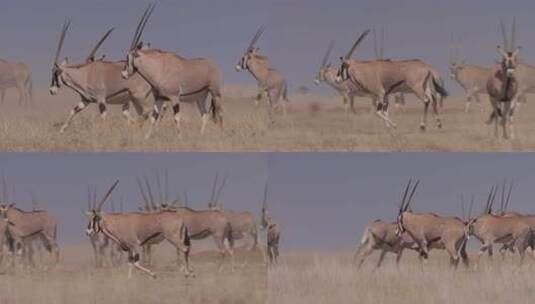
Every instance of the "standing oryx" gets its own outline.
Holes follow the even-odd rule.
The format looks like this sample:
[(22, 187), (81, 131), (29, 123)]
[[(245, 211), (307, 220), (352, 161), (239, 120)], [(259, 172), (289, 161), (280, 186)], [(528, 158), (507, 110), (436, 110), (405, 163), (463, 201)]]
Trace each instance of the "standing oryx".
[(184, 223), (183, 217), (174, 212), (163, 211), (156, 213), (137, 213), (139, 212), (114, 214), (101, 211), (102, 206), (118, 183), (118, 181), (116, 181), (99, 203), (94, 210), (88, 213), (89, 219), (86, 233), (90, 236), (95, 234), (102, 233), (116, 244), (120, 246), (122, 250), (128, 252), (129, 271), (127, 276), (130, 278), (134, 267), (153, 277), (157, 277), (155, 273), (140, 264), (140, 250), (143, 245), (154, 238), (162, 237), (171, 243), (184, 258), (185, 263), (183, 269), (186, 276), (191, 274), (189, 263), (190, 242), (188, 230)]
[(0, 59), (0, 90), (1, 102), (4, 102), (5, 93), (7, 89), (11, 88), (15, 88), (18, 90), (19, 98), (19, 104), (30, 102), (32, 100), (32, 96), (33, 86), (31, 76), (29, 69), (27, 65), (23, 63), (15, 63)]
[(380, 267), (387, 252), (391, 252), (396, 254), (396, 265), (399, 265), (404, 249), (418, 250), (418, 246), (407, 233), (403, 233), (400, 237), (396, 232), (397, 223), (388, 223), (381, 220), (376, 220), (366, 225), (361, 241), (355, 251), (353, 261), (360, 267), (364, 262), (368, 256), (372, 254), (376, 250), (380, 250), (380, 256), (378, 261), (376, 267)]
[(502, 21), (501, 26), (504, 42), (503, 48), (498, 45), (497, 50), (501, 57), (500, 63), (492, 67), (490, 75), (487, 81), (487, 90), (493, 110), (487, 123), (494, 121), (494, 126), (495, 136), (498, 136), (498, 118), (501, 118), (503, 137), (506, 139), (514, 137), (513, 121), (513, 117), (517, 102), (518, 82), (515, 71), (518, 64), (518, 55), (521, 47), (515, 47), (515, 21), (513, 21), (510, 44)]
[(438, 109), (438, 104), (441, 98), (447, 97), (447, 93), (442, 85), (442, 81), (437, 72), (429, 65), (420, 60), (415, 59), (411, 60), (381, 60), (367, 61), (351, 59), (351, 57), (356, 48), (368, 34), (370, 30), (366, 30), (359, 37), (345, 56), (340, 58), (341, 64), (337, 73), (337, 81), (340, 83), (347, 80), (351, 80), (361, 90), (378, 99), (378, 103), (376, 113), (390, 127), (397, 127), (390, 119), (388, 115), (388, 96), (394, 92), (413, 93), (424, 103), (424, 111), (420, 126), (423, 131), (426, 127), (428, 108), (431, 103), (438, 127), (442, 127)]
[(30, 265), (34, 266), (33, 255), (33, 248), (30, 243), (37, 238), (42, 241), (47, 251), (53, 254), (55, 264), (59, 263), (59, 248), (57, 244), (57, 221), (46, 211), (24, 211), (15, 207), (15, 203), (6, 204), (0, 204), (0, 218), (8, 222), (7, 232), (13, 240), (14, 247), (21, 252), (21, 254), (27, 258)]
[(264, 191), (264, 196), (262, 204), (261, 215), (261, 229), (266, 230), (267, 228), (266, 237), (267, 244), (266, 248), (268, 259), (268, 267), (278, 263), (280, 237), (281, 233), (279, 225), (273, 221), (272, 217), (269, 214), (267, 208), (268, 208), (267, 201), (268, 184), (266, 183)]
[(471, 102), (475, 99), (479, 105), (481, 105), (480, 94), (487, 94), (487, 82), (491, 72), (490, 68), (486, 68), (476, 65), (466, 64), (464, 59), (460, 59), (458, 48), (453, 51), (451, 50), (449, 63), (450, 73), (450, 77), (456, 81), (461, 86), (465, 92), (466, 103), (465, 104), (465, 112), (468, 112)]
[(209, 111), (214, 122), (222, 126), (223, 121), (221, 103), (222, 75), (218, 66), (211, 59), (200, 58), (188, 59), (166, 51), (148, 48), (144, 48), (140, 40), (145, 26), (153, 11), (156, 4), (154, 3), (147, 8), (138, 25), (128, 52), (126, 62), (121, 73), (125, 79), (138, 74), (150, 84), (155, 98), (155, 103), (152, 114), (150, 131), (146, 134), (148, 138), (151, 134), (160, 114), (164, 101), (171, 101), (177, 129), (180, 132), (180, 102), (190, 101), (185, 96), (201, 96), (205, 97), (195, 99), (202, 118), (201, 134), (204, 133), (208, 117), (205, 101), (207, 92), (211, 94), (211, 103)]
[(533, 230), (525, 220), (521, 220), (517, 215), (504, 216), (492, 214), (492, 207), (498, 187), (493, 186), (490, 191), (482, 214), (469, 220), (468, 224), (469, 230), (469, 234), (478, 239), (482, 244), (479, 253), (480, 257), (486, 250), (490, 258), (493, 254), (493, 244), (500, 243), (508, 247), (516, 249), (523, 259), (527, 248), (529, 247), (533, 250), (534, 235)]
[(88, 56), (85, 63), (77, 64), (68, 64), (67, 59), (58, 62), (65, 37), (70, 26), (70, 20), (66, 20), (64, 24), (61, 33), (52, 70), (52, 78), (50, 88), (50, 94), (56, 95), (62, 84), (70, 88), (80, 95), (81, 99), (80, 103), (74, 107), (69, 116), (59, 131), (63, 133), (69, 125), (74, 116), (81, 111), (91, 103), (97, 104), (102, 118), (104, 119), (106, 115), (106, 104), (115, 104), (122, 105), (123, 114), (127, 119), (129, 123), (135, 121), (131, 116), (129, 109), (131, 101), (138, 115), (144, 115), (143, 103), (149, 96), (151, 92), (151, 88), (149, 84), (136, 73), (126, 80), (121, 77), (121, 71), (125, 63), (121, 61), (117, 62), (112, 62), (101, 60), (93, 60), (95, 53), (104, 41), (111, 34), (112, 28), (107, 32), (96, 45)]
[[(417, 244), (421, 259), (427, 259), (430, 248), (445, 249), (450, 256), (450, 261), (453, 266), (457, 267), (460, 258), (463, 262), (467, 267), (469, 262), (466, 250), (466, 245), (468, 238), (467, 224), (457, 217), (444, 217), (431, 213), (414, 213), (409, 209), (412, 198), (419, 183), (418, 180), (411, 189), (411, 181), (410, 179), (404, 192), (403, 198), (398, 212), (396, 233), (399, 237), (403, 233), (407, 233), (414, 241)], [(410, 196), (406, 197), (410, 190)]]
[[(258, 89), (256, 100), (257, 105), (264, 95), (267, 94), (270, 114), (274, 108), (281, 106), (282, 108), (283, 114), (286, 114), (286, 104), (288, 101), (287, 94), (288, 88), (287, 81), (279, 71), (271, 67), (267, 57), (259, 54), (258, 49), (254, 46), (264, 31), (264, 27), (262, 26), (257, 31), (235, 68), (237, 72), (248, 70), (257, 81)], [(282, 96), (282, 103), (279, 103), (281, 98)]]

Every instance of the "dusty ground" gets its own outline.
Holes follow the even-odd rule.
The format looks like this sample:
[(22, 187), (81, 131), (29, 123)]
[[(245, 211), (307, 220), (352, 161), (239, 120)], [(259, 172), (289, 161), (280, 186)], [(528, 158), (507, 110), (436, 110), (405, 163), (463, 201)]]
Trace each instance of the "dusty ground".
[(308, 303), (329, 304), (334, 303), (449, 303), (532, 303), (535, 295), (535, 283), (533, 279), (534, 261), (528, 259), (520, 268), (518, 259), (509, 256), (504, 260), (498, 257), (491, 261), (482, 258), (480, 265), (466, 269), (461, 266), (454, 272), (449, 266), (449, 258), (439, 252), (431, 252), (429, 263), (422, 268), (415, 254), (411, 253), (405, 255), (398, 270), (393, 262), (393, 257), (388, 255), (382, 268), (374, 271), (373, 268), (378, 258), (377, 254), (371, 256), (368, 262), (359, 270), (351, 264), (351, 254), (347, 252), (335, 252), (331, 253), (300, 253), (286, 254), (280, 267), (269, 272), (270, 294), (270, 303), (291, 303), (295, 304)]
[[(0, 303), (18, 304), (41, 303), (103, 303), (151, 303), (220, 304), (265, 303), (267, 295), (266, 269), (261, 253), (250, 254), (238, 249), (237, 258), (237, 269), (233, 272), (226, 266), (221, 273), (217, 272), (216, 255), (214, 251), (201, 251), (193, 249), (192, 262), (197, 277), (187, 279), (177, 269), (174, 263), (175, 255), (171, 247), (157, 248), (155, 254), (156, 265), (152, 268), (159, 274), (156, 280), (134, 271), (133, 279), (127, 280), (127, 265), (95, 269), (92, 263), (89, 245), (62, 248), (62, 261), (57, 268), (46, 270), (40, 269), (29, 272), (19, 269), (14, 273), (5, 273), (0, 276)], [(246, 258), (247, 264), (243, 264)]]
[(58, 130), (69, 112), (79, 99), (67, 90), (62, 90), (58, 96), (50, 96), (46, 90), (36, 90), (33, 107), (17, 105), (16, 94), (10, 92), (5, 104), (0, 105), (0, 150), (7, 151), (335, 151), (535, 151), (535, 136), (530, 136), (535, 130), (535, 122), (531, 118), (535, 113), (535, 104), (529, 103), (520, 108), (515, 119), (516, 139), (509, 141), (494, 138), (492, 128), (484, 124), (489, 114), (489, 106), (486, 100), (480, 107), (476, 103), (468, 114), (463, 112), (464, 104), (459, 97), (452, 97), (446, 100), (442, 111), (443, 129), (437, 129), (430, 114), (428, 131), (424, 133), (419, 131), (422, 107), (412, 96), (408, 96), (408, 104), (402, 109), (391, 108), (391, 118), (399, 125), (397, 130), (388, 130), (376, 116), (369, 113), (369, 100), (360, 98), (357, 102), (358, 115), (346, 115), (342, 109), (340, 99), (334, 95), (328, 97), (316, 95), (291, 95), (292, 102), (287, 117), (277, 116), (273, 122), (268, 117), (265, 107), (256, 108), (252, 102), (255, 92), (252, 88), (226, 87), (223, 103), (225, 114), (224, 132), (210, 124), (204, 137), (199, 136), (200, 120), (195, 107), (185, 105), (183, 131), (179, 137), (169, 114), (151, 139), (144, 141), (145, 128), (127, 126), (117, 106), (110, 106), (111, 113), (105, 122), (100, 120), (94, 104), (79, 115), (65, 134), (59, 134)]

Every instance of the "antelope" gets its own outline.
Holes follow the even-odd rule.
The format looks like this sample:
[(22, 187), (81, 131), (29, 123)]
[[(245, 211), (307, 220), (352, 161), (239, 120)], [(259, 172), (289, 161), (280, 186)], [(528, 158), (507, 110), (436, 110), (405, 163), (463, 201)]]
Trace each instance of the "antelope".
[(366, 226), (361, 240), (354, 253), (353, 262), (360, 268), (367, 258), (376, 250), (380, 250), (380, 256), (376, 266), (377, 269), (381, 266), (387, 252), (391, 252), (396, 254), (396, 265), (399, 265), (404, 250), (409, 249), (417, 251), (418, 248), (410, 236), (406, 232), (399, 236), (396, 233), (396, 223), (388, 223), (381, 220), (377, 219)]
[[(468, 238), (468, 233), (465, 222), (456, 217), (444, 217), (431, 213), (414, 213), (409, 209), (411, 201), (419, 182), (418, 180), (411, 189), (412, 180), (409, 180), (404, 192), (403, 198), (399, 208), (396, 222), (397, 226), (396, 233), (399, 237), (405, 232), (411, 237), (418, 247), (421, 259), (427, 260), (430, 248), (445, 249), (450, 256), (450, 264), (457, 268), (460, 258), (466, 266), (470, 265), (466, 251), (466, 245)], [(410, 196), (406, 197), (410, 190)]]
[[(288, 88), (287, 81), (279, 71), (270, 66), (269, 59), (265, 56), (261, 55), (255, 45), (263, 33), (265, 28), (261, 26), (253, 37), (241, 58), (235, 67), (237, 72), (245, 71), (248, 70), (257, 81), (258, 93), (255, 101), (257, 106), (266, 93), (269, 105), (270, 113), (275, 108), (282, 107), (283, 114), (286, 114), (286, 103), (289, 102), (287, 95)], [(282, 97), (283, 102), (279, 103)]]
[(70, 26), (70, 20), (66, 20), (63, 26), (55, 55), (54, 63), (51, 70), (52, 78), (49, 90), (51, 95), (56, 95), (63, 84), (80, 95), (81, 101), (71, 111), (68, 117), (61, 127), (60, 132), (63, 133), (69, 126), (73, 118), (90, 104), (93, 103), (97, 104), (102, 119), (105, 119), (107, 111), (106, 104), (115, 105), (122, 105), (122, 112), (128, 123), (135, 122), (129, 111), (131, 102), (139, 116), (144, 116), (143, 102), (148, 98), (151, 92), (151, 87), (141, 76), (136, 73), (126, 80), (121, 77), (121, 71), (125, 61), (112, 62), (103, 60), (94, 60), (94, 55), (113, 30), (113, 28), (106, 32), (87, 57), (84, 63), (78, 64), (69, 64), (67, 57), (60, 63), (59, 59), (65, 38)]
[(267, 209), (268, 207), (267, 199), (268, 187), (267, 182), (264, 191), (264, 195), (262, 204), (261, 215), (261, 226), (262, 230), (266, 230), (267, 228), (266, 237), (267, 244), (266, 248), (268, 259), (268, 266), (272, 266), (278, 263), (279, 251), (279, 247), (281, 231), (279, 225), (273, 221), (272, 217), (269, 214)]
[[(172, 202), (163, 201), (159, 204), (156, 203), (153, 196), (150, 183), (145, 178), (145, 185), (146, 189), (144, 189), (141, 182), (137, 182), (143, 198), (147, 205), (165, 212), (173, 212), (182, 218), (188, 231), (189, 237), (192, 241), (200, 240), (212, 237), (219, 251), (221, 256), (218, 267), (219, 272), (223, 269), (223, 264), (227, 255), (230, 259), (231, 269), (234, 269), (234, 252), (233, 248), (234, 244), (232, 225), (224, 213), (218, 210), (194, 210), (188, 207), (179, 206)], [(155, 239), (146, 245), (153, 245), (159, 243), (159, 239)], [(150, 256), (150, 249), (148, 249), (149, 253)]]
[(128, 252), (128, 261), (129, 265), (128, 278), (132, 277), (132, 271), (134, 267), (155, 279), (157, 274), (140, 264), (140, 248), (153, 238), (162, 237), (172, 244), (183, 257), (185, 263), (183, 269), (184, 274), (189, 277), (192, 273), (189, 263), (190, 242), (188, 230), (182, 217), (176, 213), (164, 211), (157, 213), (128, 213), (114, 214), (101, 211), (102, 206), (118, 183), (118, 179), (111, 187), (96, 207), (88, 213), (89, 221), (86, 232), (90, 236), (95, 234), (102, 233), (116, 244), (120, 246), (122, 250)]
[(24, 211), (16, 207), (14, 203), (2, 203), (0, 206), (0, 217), (8, 221), (7, 232), (12, 239), (16, 247), (20, 249), (19, 254), (26, 256), (31, 266), (34, 266), (33, 257), (33, 249), (29, 243), (37, 237), (41, 239), (47, 251), (54, 255), (54, 261), (56, 265), (59, 261), (59, 248), (57, 244), (57, 222), (55, 218), (50, 215), (47, 211)]
[(0, 90), (1, 102), (4, 103), (5, 94), (6, 90), (12, 88), (16, 88), (18, 92), (19, 96), (19, 104), (27, 103), (32, 100), (33, 88), (33, 84), (30, 71), (27, 65), (23, 63), (19, 62), (10, 62), (4, 59), (0, 59)]
[(469, 234), (477, 239), (482, 243), (478, 254), (479, 258), (486, 251), (491, 258), (493, 254), (493, 244), (500, 243), (512, 247), (518, 251), (521, 256), (521, 262), (523, 259), (527, 248), (530, 247), (533, 249), (533, 231), (530, 226), (523, 220), (519, 220), (518, 216), (502, 216), (492, 214), (492, 206), (496, 195), (497, 187), (492, 186), (484, 208), (482, 214), (471, 219), (468, 224)]
[(396, 124), (388, 117), (388, 96), (393, 93), (399, 92), (408, 93), (413, 93), (424, 103), (424, 109), (420, 127), (423, 132), (426, 128), (427, 116), (429, 105), (432, 104), (434, 114), (438, 128), (442, 128), (442, 123), (439, 115), (438, 106), (440, 99), (448, 95), (442, 84), (442, 80), (436, 71), (429, 65), (418, 59), (408, 60), (383, 60), (367, 61), (351, 59), (351, 57), (357, 47), (368, 34), (371, 30), (366, 30), (359, 37), (345, 56), (340, 58), (341, 64), (338, 69), (337, 76), (338, 83), (349, 80), (359, 87), (363, 91), (373, 97), (378, 99), (376, 114), (386, 123), (387, 127), (395, 128)]
[(212, 190), (212, 195), (207, 207), (211, 210), (219, 210), (229, 221), (232, 227), (232, 236), (234, 241), (248, 238), (248, 243), (250, 243), (249, 251), (252, 251), (256, 249), (258, 242), (258, 233), (256, 220), (254, 214), (248, 211), (238, 212), (222, 208), (224, 207), (220, 200), (222, 190), (226, 182), (227, 176), (225, 176), (216, 193), (216, 188), (218, 177), (217, 173), (216, 175)]
[[(126, 62), (121, 73), (123, 78), (128, 79), (133, 75), (138, 74), (151, 85), (155, 101), (151, 118), (151, 127), (145, 138), (151, 137), (155, 123), (158, 119), (164, 101), (171, 101), (176, 127), (179, 132), (181, 116), (180, 109), (180, 102), (188, 102), (183, 96), (205, 96), (209, 92), (211, 97), (211, 105), (209, 111), (214, 122), (222, 127), (223, 119), (220, 101), (221, 97), (222, 77), (220, 69), (212, 60), (204, 58), (187, 59), (170, 52), (157, 49), (145, 48), (140, 40), (144, 29), (153, 11), (156, 4), (152, 3), (145, 11), (138, 25), (126, 57)], [(205, 105), (205, 98), (196, 99), (198, 108), (202, 118), (201, 134), (204, 134), (208, 117)]]
[(518, 64), (518, 55), (521, 47), (515, 47), (515, 21), (513, 21), (511, 33), (512, 38), (510, 44), (502, 21), (501, 26), (504, 42), (503, 49), (499, 44), (497, 50), (501, 57), (501, 62), (493, 66), (489, 77), (487, 81), (487, 90), (493, 110), (487, 122), (488, 125), (494, 121), (494, 132), (496, 137), (498, 137), (498, 117), (501, 117), (501, 124), (504, 138), (508, 139), (509, 137), (514, 138), (513, 117), (517, 102), (518, 82), (515, 72)]
[(463, 89), (465, 93), (465, 112), (468, 112), (471, 103), (473, 99), (479, 104), (481, 105), (480, 94), (487, 94), (487, 83), (491, 70), (487, 68), (476, 65), (466, 63), (464, 59), (459, 59), (458, 49), (454, 51), (456, 52), (450, 51), (450, 55), (449, 66), (451, 79), (455, 80)]

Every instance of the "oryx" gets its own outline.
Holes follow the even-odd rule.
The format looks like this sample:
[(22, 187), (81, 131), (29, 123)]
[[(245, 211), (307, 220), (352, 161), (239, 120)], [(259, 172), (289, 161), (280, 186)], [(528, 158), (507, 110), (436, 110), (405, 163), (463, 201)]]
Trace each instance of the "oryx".
[(376, 250), (380, 250), (380, 256), (376, 266), (377, 268), (381, 266), (387, 252), (393, 252), (396, 256), (396, 265), (399, 265), (404, 249), (408, 249), (418, 251), (418, 247), (412, 238), (407, 233), (403, 233), (400, 237), (396, 232), (397, 223), (389, 223), (378, 219), (366, 225), (360, 243), (358, 244), (353, 257), (353, 263), (360, 267), (371, 254)]
[(492, 208), (498, 187), (493, 186), (490, 191), (482, 214), (469, 220), (468, 224), (469, 230), (469, 234), (479, 240), (482, 244), (478, 255), (481, 256), (486, 250), (490, 258), (493, 254), (493, 244), (500, 243), (512, 247), (517, 250), (523, 259), (527, 248), (530, 247), (533, 251), (533, 246), (534, 236), (532, 228), (523, 220), (519, 220), (518, 216), (504, 216), (492, 214)]
[[(411, 200), (420, 181), (417, 181), (411, 189), (412, 180), (409, 180), (404, 192), (397, 217), (397, 226), (396, 233), (399, 237), (403, 233), (407, 233), (414, 241), (417, 245), (420, 253), (420, 258), (427, 259), (430, 248), (445, 249), (450, 256), (450, 264), (457, 267), (460, 258), (467, 267), (469, 263), (468, 256), (466, 250), (466, 245), (468, 238), (468, 231), (466, 223), (458, 217), (447, 217), (439, 216), (433, 213), (414, 213), (409, 209)], [(407, 196), (410, 190), (410, 194), (407, 198)]]
[(511, 33), (511, 40), (510, 43), (502, 21), (501, 26), (504, 42), (503, 49), (499, 44), (497, 50), (501, 57), (501, 61), (492, 67), (490, 75), (487, 81), (487, 90), (493, 110), (487, 123), (489, 124), (494, 121), (494, 128), (495, 136), (498, 136), (498, 118), (501, 118), (502, 129), (504, 138), (514, 137), (513, 121), (513, 117), (517, 102), (518, 82), (515, 71), (518, 64), (518, 55), (521, 47), (515, 47), (515, 21), (513, 22)]
[[(258, 92), (256, 99), (257, 106), (265, 94), (267, 94), (270, 114), (275, 107), (281, 106), (284, 114), (286, 114), (286, 104), (288, 101), (288, 85), (286, 80), (279, 71), (271, 67), (268, 58), (260, 54), (255, 46), (256, 43), (263, 33), (265, 28), (262, 25), (257, 31), (239, 61), (235, 67), (236, 71), (240, 72), (246, 70), (250, 72), (252, 76), (257, 80)], [(283, 102), (280, 103), (281, 97)]]
[(420, 127), (424, 131), (426, 127), (428, 108), (431, 103), (438, 128), (442, 127), (438, 109), (438, 105), (441, 98), (447, 97), (447, 93), (442, 85), (442, 81), (438, 73), (429, 65), (418, 59), (406, 60), (379, 60), (367, 61), (351, 59), (351, 57), (356, 48), (368, 34), (370, 30), (366, 30), (359, 37), (348, 52), (344, 57), (340, 57), (341, 63), (337, 73), (337, 81), (340, 83), (347, 80), (351, 80), (361, 90), (378, 99), (376, 114), (383, 119), (388, 127), (397, 127), (388, 116), (388, 96), (393, 93), (399, 92), (408, 93), (413, 93), (424, 103), (424, 109)]
[[(449, 67), (451, 79), (455, 80), (463, 89), (465, 93), (465, 112), (469, 111), (470, 105), (473, 99), (481, 106), (480, 94), (487, 94), (487, 82), (492, 69), (472, 64), (467, 64), (464, 59), (460, 59), (458, 47), (454, 50), (450, 50), (450, 54)], [(452, 37), (452, 43), (453, 41), (453, 35)]]
[(33, 255), (33, 248), (30, 243), (37, 238), (41, 239), (47, 251), (53, 254), (55, 264), (59, 263), (59, 248), (57, 242), (57, 222), (55, 218), (46, 211), (24, 211), (16, 207), (14, 203), (2, 203), (0, 206), (0, 218), (7, 221), (7, 232), (13, 241), (20, 254), (26, 257), (31, 266), (34, 266)]
[(102, 206), (119, 182), (117, 180), (111, 187), (96, 207), (97, 208), (88, 213), (89, 221), (86, 232), (90, 236), (98, 233), (102, 233), (116, 244), (120, 246), (122, 250), (128, 252), (128, 258), (129, 266), (128, 278), (131, 278), (133, 266), (150, 276), (156, 277), (155, 273), (140, 264), (140, 248), (147, 242), (154, 238), (162, 237), (171, 243), (183, 257), (185, 263), (183, 269), (186, 276), (192, 274), (189, 264), (190, 241), (188, 230), (184, 223), (183, 218), (175, 212), (164, 211), (156, 213), (140, 213), (136, 212), (116, 214), (108, 213), (101, 211)]
[(278, 263), (279, 251), (279, 246), (281, 235), (281, 230), (278, 224), (274, 222), (268, 211), (268, 204), (267, 200), (268, 188), (268, 184), (266, 183), (264, 191), (264, 194), (261, 211), (261, 225), (262, 230), (266, 230), (266, 248), (268, 260), (268, 266), (274, 265)]
[[(151, 118), (151, 126), (147, 136), (151, 135), (155, 124), (160, 114), (164, 101), (171, 101), (177, 129), (180, 132), (180, 102), (186, 102), (191, 100), (182, 96), (201, 96), (205, 98), (195, 98), (202, 119), (201, 134), (204, 132), (208, 118), (207, 113), (210, 112), (213, 121), (221, 126), (223, 121), (221, 104), (222, 74), (216, 63), (209, 59), (203, 58), (188, 59), (166, 51), (143, 47), (141, 40), (142, 33), (155, 7), (155, 2), (147, 8), (138, 25), (126, 57), (126, 62), (123, 67), (122, 75), (126, 80), (134, 74), (138, 74), (150, 84), (155, 98), (155, 102)], [(211, 106), (207, 111), (205, 102), (207, 92), (211, 97)]]
[[(149, 182), (145, 177), (145, 185), (138, 180), (140, 192), (147, 206), (152, 210), (157, 209), (168, 212), (174, 212), (182, 218), (188, 230), (189, 238), (194, 241), (212, 237), (220, 253), (221, 258), (217, 269), (222, 270), (224, 260), (226, 255), (230, 258), (231, 268), (234, 269), (234, 252), (233, 248), (234, 244), (232, 228), (231, 223), (221, 211), (217, 210), (195, 210), (188, 207), (179, 206), (173, 202), (165, 201), (156, 202)], [(160, 240), (156, 238), (146, 245), (156, 245)], [(150, 247), (147, 253), (150, 257)], [(156, 211), (150, 211), (153, 213)]]
[(66, 34), (70, 26), (70, 20), (66, 20), (62, 29), (51, 72), (52, 76), (50, 87), (50, 94), (56, 95), (62, 85), (67, 86), (80, 95), (81, 99), (80, 103), (71, 110), (69, 116), (61, 127), (60, 132), (64, 132), (74, 117), (91, 103), (98, 104), (98, 108), (102, 118), (104, 119), (106, 115), (106, 104), (113, 104), (122, 105), (122, 112), (129, 123), (136, 121), (131, 117), (129, 109), (131, 102), (138, 115), (143, 116), (144, 112), (143, 104), (148, 97), (150, 97), (151, 89), (150, 85), (141, 77), (136, 73), (126, 80), (120, 75), (125, 62), (123, 61), (113, 62), (102, 60), (93, 60), (94, 56), (97, 50), (111, 33), (113, 29), (108, 30), (105, 34), (95, 46), (86, 59), (85, 63), (77, 64), (68, 64), (67, 58), (60, 62), (58, 61), (60, 56)]
[(12, 88), (16, 88), (18, 92), (19, 96), (19, 104), (30, 102), (32, 99), (33, 89), (33, 85), (30, 71), (27, 65), (23, 63), (17, 62), (11, 62), (0, 58), (0, 90), (1, 102), (4, 102), (5, 93), (7, 89)]

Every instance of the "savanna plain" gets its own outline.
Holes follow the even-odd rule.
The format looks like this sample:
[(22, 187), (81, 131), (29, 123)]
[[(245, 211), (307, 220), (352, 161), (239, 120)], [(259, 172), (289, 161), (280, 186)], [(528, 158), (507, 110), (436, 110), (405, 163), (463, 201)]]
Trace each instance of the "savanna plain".
[(534, 268), (533, 261), (528, 259), (519, 267), (519, 257), (507, 256), (503, 259), (498, 255), (491, 260), (484, 256), (478, 261), (474, 253), (470, 254), (472, 264), (468, 269), (461, 266), (456, 270), (451, 269), (447, 254), (432, 251), (426, 265), (421, 265), (415, 253), (404, 254), (398, 268), (392, 256), (387, 256), (382, 267), (375, 269), (379, 254), (373, 254), (360, 269), (352, 264), (352, 253), (348, 251), (313, 253), (305, 252), (292, 252), (284, 255), (280, 265), (269, 272), (270, 303), (292, 303), (296, 304), (307, 303), (329, 304), (334, 303), (523, 303), (532, 303), (535, 295), (535, 283), (532, 278)]
[(176, 252), (171, 246), (163, 245), (154, 251), (152, 268), (157, 272), (158, 277), (154, 280), (136, 271), (131, 279), (127, 279), (128, 268), (126, 262), (113, 267), (108, 263), (98, 269), (94, 267), (91, 248), (88, 244), (65, 246), (62, 250), (62, 261), (55, 267), (46, 266), (46, 254), (44, 254), (43, 263), (35, 269), (4, 268), (0, 274), (0, 303), (18, 304), (37, 303), (179, 303), (196, 304), (213, 303), (217, 304), (266, 303), (267, 293), (267, 276), (262, 254), (258, 251), (252, 252), (238, 248), (236, 252), (236, 267), (233, 272), (227, 262), (219, 273), (218, 268), (219, 254), (211, 249), (208, 243), (192, 249), (191, 261), (197, 276), (186, 278), (176, 265)]
[(469, 111), (464, 111), (465, 104), (463, 96), (453, 96), (446, 99), (441, 110), (443, 128), (438, 129), (430, 112), (426, 131), (422, 132), (419, 127), (424, 105), (410, 94), (404, 106), (390, 106), (390, 116), (397, 125), (397, 129), (388, 129), (372, 110), (370, 98), (356, 98), (356, 114), (349, 114), (344, 111), (340, 97), (335, 95), (319, 95), (312, 92), (290, 94), (290, 102), (287, 115), (277, 114), (269, 117), (265, 100), (256, 107), (254, 102), (256, 91), (253, 87), (226, 86), (223, 97), (224, 125), (223, 129), (209, 122), (205, 135), (200, 135), (201, 120), (196, 107), (191, 104), (183, 104), (182, 131), (178, 134), (171, 114), (167, 113), (151, 137), (144, 139), (149, 123), (128, 125), (122, 115), (120, 106), (109, 105), (106, 119), (102, 120), (95, 105), (91, 105), (75, 117), (72, 124), (64, 133), (60, 134), (59, 129), (71, 110), (80, 98), (65, 89), (57, 96), (50, 96), (47, 90), (36, 89), (32, 105), (18, 105), (16, 92), (8, 92), (5, 103), (0, 105), (0, 150), (7, 151), (531, 151), (535, 150), (535, 138), (531, 135), (535, 130), (535, 105), (529, 101), (520, 105), (515, 114), (515, 138), (510, 140), (494, 137), (494, 127), (485, 124), (491, 111), (487, 97), (482, 97), (482, 103), (473, 103)]

